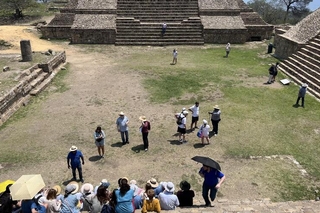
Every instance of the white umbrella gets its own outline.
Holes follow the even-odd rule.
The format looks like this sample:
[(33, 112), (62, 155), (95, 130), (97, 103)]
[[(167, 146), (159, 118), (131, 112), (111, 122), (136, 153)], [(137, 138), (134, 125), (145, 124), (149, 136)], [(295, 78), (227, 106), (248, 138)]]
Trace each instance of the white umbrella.
[(22, 175), (10, 188), (11, 195), (13, 200), (32, 199), (41, 189), (45, 187), (45, 184), (40, 174), (37, 174), (33, 175)]

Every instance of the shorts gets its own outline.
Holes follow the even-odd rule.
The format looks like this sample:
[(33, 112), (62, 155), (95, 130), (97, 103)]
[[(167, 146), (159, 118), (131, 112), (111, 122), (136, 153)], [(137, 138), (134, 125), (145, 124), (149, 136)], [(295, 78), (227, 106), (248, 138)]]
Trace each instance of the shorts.
[(104, 138), (103, 140), (99, 141), (101, 142), (95, 141), (96, 146), (99, 147), (106, 145), (105, 144)]
[(199, 117), (192, 117), (192, 123), (194, 123), (199, 120)]
[(186, 128), (182, 128), (178, 127), (177, 132), (181, 133), (182, 134), (186, 134)]

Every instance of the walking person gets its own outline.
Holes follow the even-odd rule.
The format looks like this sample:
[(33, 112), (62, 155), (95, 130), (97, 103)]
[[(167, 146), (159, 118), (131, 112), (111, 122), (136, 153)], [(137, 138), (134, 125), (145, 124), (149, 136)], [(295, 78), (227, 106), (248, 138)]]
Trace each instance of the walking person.
[(272, 82), (275, 82), (276, 77), (278, 73), (278, 68), (279, 62), (276, 62), (275, 67), (274, 65), (274, 70), (272, 80)]
[(118, 119), (116, 120), (116, 124), (118, 132), (120, 132), (121, 137), (123, 146), (124, 145), (127, 144), (129, 144), (129, 137), (128, 126), (129, 120), (122, 111), (121, 113), (120, 111)]
[(141, 119), (142, 123), (140, 127), (142, 135), (144, 147), (144, 150), (147, 151), (149, 147), (148, 135), (151, 128), (150, 122), (148, 120), (147, 122), (146, 116), (140, 116), (139, 119), (140, 121)]
[(194, 125), (195, 130), (197, 127), (198, 129), (197, 124), (197, 123), (199, 119), (199, 102), (195, 102), (195, 106), (194, 104), (193, 106), (189, 108), (190, 109), (188, 110), (192, 112), (192, 118), (191, 125), (190, 129), (193, 130), (193, 123)]
[[(205, 201), (205, 205), (208, 207), (212, 206), (210, 201), (214, 201), (215, 200), (218, 189), (220, 188), (225, 179), (225, 175), (217, 169), (209, 167), (210, 166), (203, 165), (199, 172), (199, 175), (204, 178), (204, 181), (202, 187), (202, 195)], [(209, 201), (209, 196), (210, 198), (210, 200)], [(209, 193), (210, 190), (210, 195)]]
[(308, 85), (305, 83), (303, 83), (300, 88), (299, 90), (298, 97), (296, 102), (296, 106), (299, 106), (299, 102), (301, 98), (302, 101), (302, 105), (301, 105), (304, 109), (304, 101), (307, 90)]
[(177, 62), (178, 52), (175, 48), (173, 51), (173, 60), (172, 64), (176, 64)]
[(200, 128), (201, 134), (201, 141), (203, 145), (204, 143), (204, 139), (206, 139), (207, 143), (207, 144), (211, 144), (210, 143), (209, 135), (210, 127), (208, 124), (207, 119), (206, 121), (204, 118), (203, 123)]
[(162, 25), (162, 30), (161, 35), (164, 36), (166, 32), (167, 26), (166, 22), (165, 24), (164, 22)]
[(220, 115), (221, 117), (221, 112), (219, 107), (220, 106), (216, 105), (215, 104), (214, 109), (212, 112), (208, 112), (210, 115), (211, 113), (211, 120), (213, 128), (212, 131), (215, 137), (216, 136), (218, 135), (218, 127), (219, 123), (221, 120)]
[(94, 135), (95, 143), (97, 147), (99, 156), (102, 158), (104, 158), (104, 152), (105, 138), (105, 134), (103, 130), (102, 130), (100, 126), (98, 126), (95, 131)]
[(272, 81), (275, 71), (275, 66), (273, 63), (269, 69), (269, 78), (267, 84), (270, 84), (274, 82)]
[(226, 47), (225, 48), (226, 52), (226, 56), (224, 57), (228, 58), (229, 52), (230, 54), (231, 47), (230, 43), (227, 43)]
[(68, 168), (69, 170), (71, 166), (73, 176), (72, 180), (76, 180), (76, 170), (78, 170), (79, 177), (81, 182), (83, 183), (84, 181), (82, 173), (82, 168), (80, 158), (82, 161), (82, 165), (84, 165), (84, 158), (82, 153), (76, 146), (72, 146), (70, 149), (70, 151), (67, 157), (67, 162)]

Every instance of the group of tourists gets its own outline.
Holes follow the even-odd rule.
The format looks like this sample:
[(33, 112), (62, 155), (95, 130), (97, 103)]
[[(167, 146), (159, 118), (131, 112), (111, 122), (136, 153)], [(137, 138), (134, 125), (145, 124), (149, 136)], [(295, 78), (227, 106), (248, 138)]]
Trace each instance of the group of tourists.
[[(137, 185), (137, 181), (123, 177), (118, 180), (118, 186), (114, 189), (110, 191), (110, 183), (104, 178), (99, 184), (94, 187), (91, 183), (85, 183), (80, 187), (77, 181), (70, 181), (66, 186), (62, 195), (62, 191), (61, 186), (57, 185), (50, 187), (46, 187), (41, 190), (31, 199), (27, 200), (13, 201), (10, 194), (10, 183), (6, 188), (5, 192), (1, 193), (0, 198), (0, 207), (1, 213), (77, 213), (81, 212), (100, 213), (132, 213), (137, 209), (141, 209), (141, 213), (152, 212), (159, 212), (162, 210), (173, 210), (177, 207), (193, 206), (193, 199), (195, 194), (191, 187), (190, 183), (184, 180), (179, 183), (180, 190), (176, 191), (174, 183), (170, 182), (159, 182), (154, 178), (149, 179), (142, 188)], [(202, 195), (205, 202), (205, 206), (209, 207), (216, 197), (217, 191), (221, 186), (225, 179), (225, 175), (218, 170), (205, 165), (203, 165), (199, 171), (199, 175), (204, 178), (202, 189)]]
[[(210, 125), (209, 125), (207, 120), (203, 119), (200, 127), (197, 126), (199, 119), (199, 115), (200, 111), (199, 102), (194, 102), (196, 103), (187, 110), (186, 108), (182, 108), (182, 110), (180, 113), (176, 113), (175, 116), (178, 127), (177, 130), (179, 138), (179, 142), (182, 144), (187, 142), (186, 138), (187, 128), (187, 117), (189, 113), (188, 111), (192, 111), (192, 118), (190, 128), (191, 132), (192, 132), (196, 129), (198, 129), (197, 137), (201, 138), (201, 141), (203, 145), (206, 138), (207, 144), (210, 144)], [(212, 129), (211, 133), (212, 131), (213, 136), (217, 136), (218, 134), (218, 129), (219, 123), (221, 120), (221, 111), (218, 105), (215, 105), (213, 111), (208, 112), (208, 113), (211, 117)]]

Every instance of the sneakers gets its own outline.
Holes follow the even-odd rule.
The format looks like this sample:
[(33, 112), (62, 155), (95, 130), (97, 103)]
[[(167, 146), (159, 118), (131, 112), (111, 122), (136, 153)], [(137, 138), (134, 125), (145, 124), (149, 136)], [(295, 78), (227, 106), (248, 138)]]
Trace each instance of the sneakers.
[(217, 134), (214, 134), (214, 136), (217, 136)]
[(146, 151), (148, 151), (147, 147), (145, 150)]
[(80, 179), (80, 182), (83, 183), (84, 183), (84, 179)]
[(181, 138), (179, 141), (182, 145), (183, 141)]
[(199, 129), (196, 125), (195, 128), (195, 129)]
[(186, 139), (185, 141), (184, 139), (183, 143), (187, 143)]

